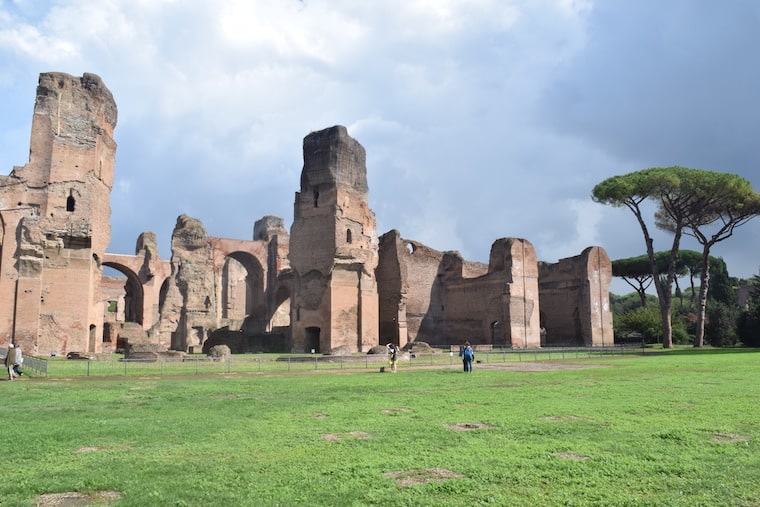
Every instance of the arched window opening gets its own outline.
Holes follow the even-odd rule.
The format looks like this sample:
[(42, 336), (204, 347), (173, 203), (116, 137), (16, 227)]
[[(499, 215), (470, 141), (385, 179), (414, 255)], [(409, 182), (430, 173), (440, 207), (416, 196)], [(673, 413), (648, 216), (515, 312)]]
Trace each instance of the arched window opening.
[(347, 229), (346, 234), (346, 243), (351, 244), (352, 242), (352, 233), (350, 229)]
[(66, 211), (69, 212), (73, 212), (75, 209), (75, 199), (73, 196), (73, 191), (70, 191), (70, 194), (67, 199), (66, 206)]
[(503, 345), (502, 331), (501, 327), (501, 323), (499, 321), (495, 321), (491, 323), (491, 343), (494, 345)]
[(314, 201), (314, 208), (317, 208), (318, 206), (319, 191), (315, 189), (313, 193)]

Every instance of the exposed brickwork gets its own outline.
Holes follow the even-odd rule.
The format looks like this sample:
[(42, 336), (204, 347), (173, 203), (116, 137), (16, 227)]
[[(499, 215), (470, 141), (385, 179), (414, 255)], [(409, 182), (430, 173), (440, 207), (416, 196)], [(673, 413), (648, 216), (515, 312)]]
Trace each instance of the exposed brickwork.
[(369, 209), (365, 149), (349, 136), (344, 126), (337, 126), (309, 134), (303, 142), (304, 165), (301, 177), (301, 187), (295, 198), (294, 222), (291, 229), (289, 259), (293, 274), (291, 310), (291, 326), (293, 349), (298, 351), (309, 350), (328, 352), (340, 346), (353, 351), (366, 351), (378, 342), (377, 290), (375, 276), (377, 261), (377, 237), (374, 213)]
[[(378, 239), (374, 212), (369, 208), (365, 149), (340, 125), (306, 135), (303, 142), (304, 164), (290, 234), (283, 219), (267, 215), (254, 224), (252, 240), (210, 237), (199, 219), (180, 215), (171, 238), (172, 259), (160, 259), (155, 233), (145, 232), (137, 240), (134, 255), (105, 253), (110, 237), (110, 195), (114, 172), (116, 107), (111, 94), (96, 75), (41, 74), (34, 111), (29, 163), (0, 178), (0, 217), (3, 226), (0, 246), (0, 343), (12, 339), (31, 354), (64, 353), (68, 351), (107, 352), (138, 342), (157, 348), (197, 351), (225, 341), (236, 351), (270, 350), (363, 352), (390, 341), (402, 346), (414, 341), (453, 346), (467, 340), (482, 347), (503, 346), (526, 348), (567, 343), (591, 345), (612, 344), (612, 323), (608, 293), (612, 265), (601, 247), (589, 247), (581, 255), (552, 264), (538, 263), (534, 247), (525, 239), (501, 238), (493, 243), (488, 264), (464, 260), (458, 252), (439, 252), (391, 230)], [(125, 279), (102, 278), (104, 265), (124, 273)], [(106, 311), (113, 300), (116, 312)]]
[(561, 345), (592, 346), (610, 345), (614, 343), (613, 325), (609, 299), (609, 286), (611, 282), (611, 262), (605, 251), (599, 247), (589, 247), (580, 255), (562, 260), (555, 264), (541, 263), (539, 272), (542, 324), (546, 331), (543, 345)]
[(62, 352), (68, 350), (97, 350), (102, 332), (103, 310), (100, 294), (101, 261), (110, 240), (110, 193), (113, 182), (113, 166), (116, 144), (112, 139), (117, 117), (115, 101), (99, 77), (92, 74), (76, 77), (61, 73), (40, 74), (32, 126), (29, 162), (0, 180), (0, 213), (4, 227), (0, 284), (0, 304), (6, 309), (0, 317), (0, 335), (14, 340), (30, 353)]

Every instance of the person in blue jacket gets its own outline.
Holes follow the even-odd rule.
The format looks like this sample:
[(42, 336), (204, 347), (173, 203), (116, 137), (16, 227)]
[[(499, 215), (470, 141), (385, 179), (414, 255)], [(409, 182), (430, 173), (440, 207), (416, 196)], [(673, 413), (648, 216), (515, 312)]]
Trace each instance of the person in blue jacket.
[(472, 347), (467, 340), (462, 347), (460, 351), (460, 357), (462, 358), (463, 364), (464, 372), (471, 373), (472, 371), (472, 366), (474, 358), (474, 352)]

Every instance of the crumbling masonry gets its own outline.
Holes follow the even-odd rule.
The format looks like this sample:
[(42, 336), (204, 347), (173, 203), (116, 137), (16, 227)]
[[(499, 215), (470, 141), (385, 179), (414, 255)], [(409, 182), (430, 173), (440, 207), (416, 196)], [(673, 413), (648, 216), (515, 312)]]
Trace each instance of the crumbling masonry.
[[(161, 350), (201, 351), (216, 343), (227, 343), (235, 352), (264, 351), (338, 353), (365, 352), (378, 344), (423, 341), (433, 345), (452, 345), (467, 340), (475, 344), (522, 348), (563, 345), (601, 346), (614, 343), (608, 293), (612, 264), (603, 249), (591, 246), (578, 256), (552, 264), (539, 262), (530, 241), (504, 237), (493, 242), (489, 264), (466, 261), (456, 252), (437, 252), (392, 230), (378, 237), (374, 213), (369, 207), (365, 149), (340, 125), (307, 135), (303, 144), (304, 164), (289, 235), (282, 218), (267, 216), (255, 223), (251, 240), (210, 237), (199, 220), (180, 215), (171, 239), (171, 260), (160, 259), (154, 233), (146, 232), (138, 238), (134, 255), (106, 253), (110, 238), (110, 195), (114, 174), (116, 106), (110, 92), (95, 74), (76, 77), (61, 73), (40, 74), (33, 119), (29, 162), (0, 180), (0, 346), (13, 341), (30, 354), (78, 352), (106, 353), (139, 343)], [(102, 276), (106, 265), (122, 273), (123, 277)]]

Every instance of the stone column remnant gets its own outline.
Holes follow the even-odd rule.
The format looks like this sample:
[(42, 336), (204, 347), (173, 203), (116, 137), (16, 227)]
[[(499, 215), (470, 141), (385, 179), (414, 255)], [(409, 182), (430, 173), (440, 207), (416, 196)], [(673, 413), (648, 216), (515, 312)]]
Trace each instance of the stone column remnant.
[(349, 136), (345, 127), (337, 126), (307, 135), (303, 143), (304, 165), (301, 176), (300, 191), (295, 194), (294, 221), (291, 229), (289, 258), (294, 277), (291, 318), (293, 350), (329, 352), (338, 348), (354, 351), (364, 351), (378, 343), (378, 304), (375, 271), (378, 260), (378, 244), (374, 212), (369, 209), (365, 150), (358, 142)]

